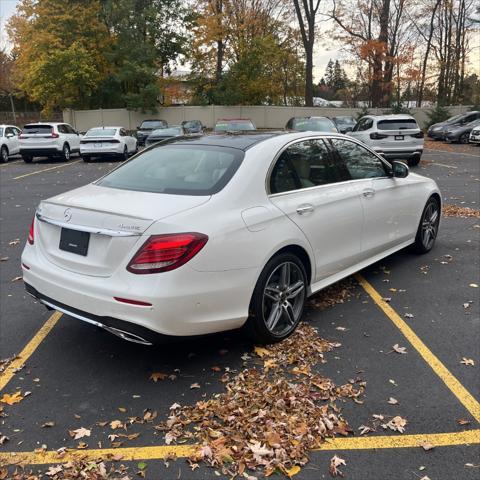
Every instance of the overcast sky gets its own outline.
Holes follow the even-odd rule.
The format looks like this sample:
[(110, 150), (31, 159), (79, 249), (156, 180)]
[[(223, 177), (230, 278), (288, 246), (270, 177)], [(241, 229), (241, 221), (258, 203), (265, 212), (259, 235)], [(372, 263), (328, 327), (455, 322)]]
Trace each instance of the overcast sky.
[[(14, 14), (16, 6), (20, 0), (0, 0), (0, 49), (5, 49), (9, 50), (9, 45), (7, 35), (5, 29), (6, 24), (10, 16)], [(314, 69), (314, 78), (317, 83), (323, 75), (327, 64), (330, 58), (334, 59), (339, 57), (339, 53), (338, 49), (329, 47), (328, 50), (320, 45), (316, 49), (316, 53), (314, 61), (315, 64)]]

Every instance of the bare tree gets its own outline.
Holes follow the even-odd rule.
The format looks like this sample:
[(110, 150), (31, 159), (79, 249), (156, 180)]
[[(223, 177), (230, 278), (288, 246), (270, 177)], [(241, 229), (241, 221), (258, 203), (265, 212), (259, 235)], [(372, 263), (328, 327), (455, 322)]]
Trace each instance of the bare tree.
[(293, 0), (297, 18), (300, 29), (302, 42), (305, 53), (305, 106), (313, 106), (313, 52), (315, 40), (315, 33), (316, 17), (320, 6), (321, 0)]

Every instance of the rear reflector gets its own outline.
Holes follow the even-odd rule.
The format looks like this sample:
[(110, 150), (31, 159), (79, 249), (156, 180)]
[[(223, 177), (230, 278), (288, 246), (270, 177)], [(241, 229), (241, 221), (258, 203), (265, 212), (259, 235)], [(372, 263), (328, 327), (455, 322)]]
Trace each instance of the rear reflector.
[(34, 243), (34, 226), (35, 216), (32, 220), (29, 231), (28, 235), (27, 240), (30, 245), (33, 245)]
[(151, 236), (139, 250), (127, 266), (127, 270), (136, 274), (143, 274), (164, 272), (173, 270), (188, 262), (192, 258), (201, 250), (208, 240), (208, 236), (200, 233), (191, 232), (187, 233), (157, 235)]
[(144, 306), (152, 306), (152, 304), (151, 303), (135, 300), (118, 297), (114, 297), (115, 300), (119, 302), (133, 305)]

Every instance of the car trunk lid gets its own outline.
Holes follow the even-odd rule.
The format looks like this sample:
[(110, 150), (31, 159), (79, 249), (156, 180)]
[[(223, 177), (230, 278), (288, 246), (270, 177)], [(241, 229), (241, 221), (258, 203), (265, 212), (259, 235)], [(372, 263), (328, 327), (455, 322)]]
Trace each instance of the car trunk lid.
[(200, 205), (209, 200), (210, 196), (182, 196), (114, 189), (91, 184), (42, 202), (37, 211), (37, 221), (35, 233), (35, 240), (45, 257), (54, 264), (69, 271), (87, 275), (106, 277), (111, 276), (120, 265), (126, 264), (135, 251), (134, 247), (146, 240), (142, 236), (154, 222)]

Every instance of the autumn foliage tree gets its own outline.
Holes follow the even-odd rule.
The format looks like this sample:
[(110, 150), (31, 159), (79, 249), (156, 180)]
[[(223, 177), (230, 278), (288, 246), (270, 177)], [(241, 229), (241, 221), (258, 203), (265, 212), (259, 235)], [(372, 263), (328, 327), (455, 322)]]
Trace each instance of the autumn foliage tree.
[(13, 53), (16, 59), (13, 71), (15, 81), (19, 88), (28, 93), (29, 97), (43, 105), (45, 112), (51, 112), (54, 108), (81, 107), (85, 105), (84, 100), (92, 94), (107, 73), (108, 66), (103, 53), (109, 44), (108, 28), (100, 21), (101, 6), (99, 0), (92, 0), (88, 2), (79, 1), (43, 0), (39, 1), (29, 0), (22, 0), (8, 27), (10, 36), (13, 40)]

